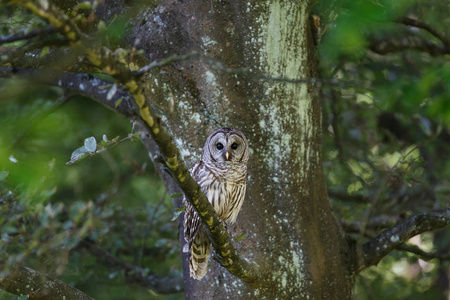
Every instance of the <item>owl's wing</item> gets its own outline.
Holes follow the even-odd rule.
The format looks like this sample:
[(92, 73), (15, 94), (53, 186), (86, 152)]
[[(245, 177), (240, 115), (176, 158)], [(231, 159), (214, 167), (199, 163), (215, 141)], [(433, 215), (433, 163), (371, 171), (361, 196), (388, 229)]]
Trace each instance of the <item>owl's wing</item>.
[[(194, 208), (187, 200), (184, 195), (183, 200), (186, 207), (184, 222), (184, 235), (185, 239), (188, 243), (192, 242), (196, 235), (198, 231), (201, 227), (202, 223), (197, 213)], [(197, 182), (199, 181), (198, 174), (199, 167), (203, 163), (199, 162), (192, 167), (191, 171), (191, 175)]]

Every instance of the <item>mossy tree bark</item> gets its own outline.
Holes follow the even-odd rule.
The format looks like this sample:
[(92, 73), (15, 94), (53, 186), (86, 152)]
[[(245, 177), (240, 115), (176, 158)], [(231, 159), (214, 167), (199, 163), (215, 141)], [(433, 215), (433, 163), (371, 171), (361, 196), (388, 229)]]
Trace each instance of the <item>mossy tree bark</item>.
[(276, 78), (305, 79), (316, 77), (317, 61), (308, 14), (311, 3), (307, 1), (228, 1), (224, 2), (198, 1), (183, 2), (170, 0), (162, 3), (157, 9), (141, 16), (131, 41), (144, 49), (149, 60), (159, 60), (173, 54), (185, 54), (194, 50), (230, 68), (250, 68), (248, 73), (231, 74), (213, 62), (194, 60), (173, 65), (162, 71), (156, 70), (146, 77), (146, 93), (157, 107), (190, 166), (197, 160), (204, 142), (210, 131), (219, 127), (237, 127), (246, 134), (252, 150), (246, 200), (235, 227), (234, 237), (246, 231), (247, 237), (236, 245), (241, 256), (257, 263), (262, 271), (262, 280), (251, 288), (213, 262), (207, 276), (201, 281), (191, 279), (185, 269), (185, 290), (188, 299), (246, 299), (259, 296), (302, 299), (349, 299), (353, 282), (351, 258), (345, 257), (349, 247), (329, 204), (322, 171), (321, 148), (321, 106), (318, 97), (318, 87), (313, 84), (298, 84), (257, 79), (250, 73), (257, 73)]

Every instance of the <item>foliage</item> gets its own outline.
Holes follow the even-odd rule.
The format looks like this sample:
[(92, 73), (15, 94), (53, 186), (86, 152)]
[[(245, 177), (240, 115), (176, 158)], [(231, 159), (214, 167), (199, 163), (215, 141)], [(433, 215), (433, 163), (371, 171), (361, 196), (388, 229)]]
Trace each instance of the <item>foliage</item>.
[[(319, 47), (322, 77), (332, 76), (339, 79), (336, 86), (325, 85), (322, 89), (324, 112), (324, 166), (329, 187), (334, 191), (339, 190), (354, 196), (363, 195), (367, 201), (343, 199), (332, 196), (333, 205), (340, 217), (346, 220), (364, 223), (375, 217), (398, 220), (415, 213), (448, 206), (450, 202), (449, 186), (450, 170), (450, 115), (449, 62), (445, 56), (433, 56), (428, 53), (407, 48), (403, 51), (394, 51), (381, 55), (370, 51), (373, 43), (396, 41), (410, 35), (416, 35), (427, 39), (436, 44), (443, 43), (426, 30), (408, 26), (391, 21), (403, 16), (408, 16), (428, 24), (439, 32), (444, 32), (450, 21), (448, 17), (449, 5), (436, 1), (424, 3), (409, 1), (348, 1), (343, 3), (336, 18), (326, 29)], [(395, 252), (383, 260), (377, 268), (370, 268), (358, 278), (355, 293), (355, 299), (438, 299), (443, 296), (443, 286), (439, 286), (439, 277), (450, 267), (448, 262), (436, 260), (425, 262), (415, 255)], [(428, 250), (448, 249), (449, 245), (449, 231), (428, 234)], [(424, 248), (423, 236), (414, 242)], [(355, 233), (354, 238), (358, 240), (362, 238)]]
[[(62, 279), (98, 299), (180, 298), (180, 293), (165, 297), (127, 284), (126, 275), (118, 268), (105, 264), (83, 244), (94, 241), (106, 251), (123, 261), (155, 271), (160, 275), (181, 274), (181, 268), (175, 220), (184, 209), (173, 210), (171, 199), (181, 194), (168, 195), (140, 143), (131, 143), (139, 136), (125, 120), (85, 99), (64, 94), (60, 89), (40, 86), (18, 80), (0, 80), (0, 224), (1, 228), (0, 261), (9, 266), (23, 264)], [(437, 45), (444, 43), (428, 31), (393, 21), (403, 16), (419, 19), (440, 32), (449, 27), (448, 3), (436, 2), (404, 1), (344, 1), (337, 8), (335, 1), (321, 1), (314, 10), (319, 15), (332, 2), (337, 13), (335, 17), (325, 21), (319, 29), (323, 36), (319, 45), (321, 78), (338, 78), (337, 84), (323, 84), (321, 90), (324, 112), (324, 166), (334, 209), (343, 222), (359, 222), (363, 226), (359, 232), (348, 232), (358, 242), (388, 226), (370, 227), (370, 220), (377, 217), (398, 221), (414, 213), (445, 207), (450, 201), (449, 181), (450, 175), (450, 86), (450, 67), (446, 56), (409, 48), (397, 51), (394, 42), (410, 36), (426, 39)], [(442, 291), (437, 279), (450, 267), (448, 261), (433, 259), (427, 261), (409, 253), (393, 252), (376, 267), (365, 270), (357, 280), (354, 299), (436, 299)], [(99, 27), (101, 41), (109, 46), (123, 43), (124, 18), (116, 18), (111, 26), (97, 20), (91, 24), (90, 4), (85, 3), (73, 10), (81, 15), (76, 21), (81, 25)], [(1, 18), (3, 34), (46, 28), (46, 24), (26, 11), (13, 6), (5, 6)], [(447, 230), (422, 235), (410, 242), (428, 251), (448, 248), (450, 238)], [(387, 53), (379, 54), (377, 46), (383, 41), (392, 44)], [(115, 54), (125, 58), (134, 53), (119, 48)], [(1, 291), (1, 299), (18, 299)], [(12, 44), (17, 47), (27, 46), (26, 42), (20, 41)], [(45, 56), (49, 48), (43, 47), (38, 55)], [(111, 140), (101, 136), (119, 136)], [(236, 240), (245, 239), (245, 233)]]
[[(172, 204), (141, 145), (127, 141), (114, 148), (74, 165), (66, 165), (72, 151), (88, 136), (102, 136), (102, 134), (127, 136), (128, 121), (83, 98), (72, 99), (62, 106), (46, 99), (52, 99), (59, 91), (42, 87), (36, 87), (10, 97), (2, 97), (0, 113), (1, 129), (2, 174), (0, 184), (0, 216), (1, 228), (0, 259), (10, 265), (23, 264), (54, 276), (74, 285), (97, 299), (111, 299), (148, 297), (154, 293), (126, 287), (123, 271), (116, 267), (106, 265), (83, 246), (84, 240), (95, 241), (110, 253), (124, 261), (155, 270), (161, 275), (180, 272), (180, 263), (176, 224), (168, 216), (172, 214)], [(23, 86), (24, 81), (1, 81), (2, 87)], [(0, 298), (6, 299), (5, 292), (0, 292)]]

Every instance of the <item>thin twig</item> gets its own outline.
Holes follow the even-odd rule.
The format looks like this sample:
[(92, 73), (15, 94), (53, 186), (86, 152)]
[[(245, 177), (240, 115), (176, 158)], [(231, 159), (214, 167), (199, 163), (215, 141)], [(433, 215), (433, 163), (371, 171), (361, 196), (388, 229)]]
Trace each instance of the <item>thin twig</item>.
[[(193, 51), (184, 55), (173, 55), (160, 61), (155, 61), (143, 67), (134, 74), (137, 76), (142, 76), (155, 68), (159, 68), (175, 62), (182, 62), (191, 59), (198, 59), (211, 67), (222, 71), (229, 74), (241, 75), (245, 75), (254, 80), (260, 80), (268, 82), (275, 82), (297, 84), (326, 84), (344, 86), (354, 86), (356, 81), (343, 81), (342, 79), (332, 78), (295, 78), (275, 77), (267, 76), (263, 74), (253, 72), (250, 68), (232, 68), (225, 65), (219, 61), (213, 59), (202, 55), (196, 51)], [(359, 83), (363, 85), (365, 83)]]
[(47, 36), (54, 33), (59, 32), (53, 27), (48, 27), (50, 28), (40, 29), (35, 29), (30, 32), (26, 33), (25, 32), (15, 33), (8, 35), (0, 35), (0, 45), (4, 44), (11, 43), (22, 40), (25, 40), (40, 36)]

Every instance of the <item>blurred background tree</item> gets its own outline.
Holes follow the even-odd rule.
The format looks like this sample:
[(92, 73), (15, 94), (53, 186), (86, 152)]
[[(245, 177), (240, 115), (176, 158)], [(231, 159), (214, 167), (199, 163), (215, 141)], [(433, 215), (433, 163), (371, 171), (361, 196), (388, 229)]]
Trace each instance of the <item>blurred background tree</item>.
[[(439, 1), (345, 1), (333, 7), (332, 20), (319, 28), (325, 32), (319, 44), (321, 73), (323, 77), (338, 78), (340, 83), (333, 85), (324, 85), (321, 92), (324, 110), (324, 164), (331, 201), (346, 231), (358, 239), (375, 234), (378, 230), (386, 228), (414, 212), (427, 211), (449, 205), (450, 201), (450, 100), (450, 77), (449, 66), (450, 43), (448, 30), (450, 5)], [(442, 259), (434, 258), (403, 251), (393, 252), (380, 263), (377, 268), (369, 268), (358, 277), (354, 294), (355, 299), (449, 299), (449, 265), (450, 233), (448, 228), (416, 236), (410, 240), (411, 244), (432, 252)], [(318, 12), (323, 11), (333, 1), (320, 1), (316, 8)]]
[[(177, 224), (172, 219), (174, 211), (171, 198), (149, 160), (145, 148), (136, 139), (136, 131), (127, 119), (91, 101), (56, 88), (13, 79), (0, 79), (0, 258), (7, 266), (24, 265), (62, 280), (97, 299), (183, 299)], [(424, 212), (450, 206), (450, 78), (449, 53), (450, 4), (442, 1), (330, 1), (318, 1), (312, 12), (319, 52), (323, 127), (324, 168), (333, 207), (347, 233), (357, 240), (363, 240), (417, 212)], [(417, 236), (382, 260), (378, 266), (367, 269), (357, 278), (354, 299), (449, 299), (450, 257), (450, 234), (448, 228)], [(0, 19), (2, 53), (17, 49), (27, 51), (38, 48), (37, 56), (52, 55), (52, 50), (43, 43), (39, 48), (29, 39), (11, 40), (12, 36), (44, 30), (46, 24), (18, 6), (3, 5)], [(130, 137), (116, 146), (71, 165), (66, 165), (74, 150), (82, 146), (86, 138), (93, 137), (100, 143), (105, 134), (108, 141), (117, 136), (121, 139)], [(124, 20), (137, 14), (143, 3), (137, 2), (127, 14), (117, 18), (108, 26), (103, 37), (111, 45), (124, 45)], [(145, 269), (155, 271), (167, 282), (164, 287), (148, 283), (136, 274)], [(0, 290), (0, 299), (26, 299), (8, 293)], [(89, 17), (90, 5), (77, 7)], [(157, 2), (145, 5), (149, 9), (156, 7)], [(71, 9), (75, 3), (60, 3)], [(58, 33), (50, 32), (48, 36), (57, 38)]]

